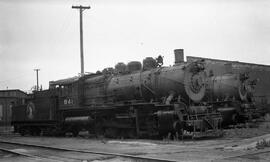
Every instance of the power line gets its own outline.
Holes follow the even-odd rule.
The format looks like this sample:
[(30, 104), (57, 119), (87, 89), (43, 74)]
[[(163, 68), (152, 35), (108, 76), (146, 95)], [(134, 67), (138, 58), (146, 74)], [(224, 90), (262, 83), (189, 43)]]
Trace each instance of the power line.
[(80, 50), (81, 66), (81, 75), (84, 75), (84, 62), (83, 47), (83, 20), (82, 15), (83, 17), (83, 11), (86, 9), (90, 9), (90, 6), (83, 6), (79, 5), (81, 6), (72, 6), (72, 9), (79, 9), (80, 17)]
[(4, 83), (7, 82), (20, 78), (25, 77), (30, 75), (32, 74), (28, 74), (26, 73), (21, 75), (8, 79), (4, 80), (0, 80), (0, 83)]
[(38, 72), (41, 70), (39, 69), (34, 69), (35, 72), (36, 70), (37, 83), (36, 87), (36, 91), (40, 90), (39, 89), (39, 85)]

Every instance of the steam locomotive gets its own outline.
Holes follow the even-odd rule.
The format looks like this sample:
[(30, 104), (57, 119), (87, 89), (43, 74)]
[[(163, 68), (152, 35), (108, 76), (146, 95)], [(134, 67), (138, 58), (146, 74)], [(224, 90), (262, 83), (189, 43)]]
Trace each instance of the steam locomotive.
[(246, 78), (242, 78), (237, 74), (227, 74), (220, 76), (206, 76), (204, 60), (188, 63), (183, 61), (183, 50), (175, 50), (175, 56), (176, 60), (175, 65), (167, 67), (162, 66), (163, 62), (162, 57), (155, 59), (149, 57), (143, 60), (143, 66), (138, 62), (134, 61), (127, 64), (120, 63), (115, 66), (115, 69), (110, 68), (94, 74), (89, 74), (80, 76), (51, 82), (48, 90), (36, 91), (31, 95), (26, 105), (13, 107), (12, 122), (15, 131), (23, 135), (28, 134), (37, 135), (41, 134), (63, 135), (69, 131), (76, 137), (80, 131), (85, 130), (92, 134), (103, 135), (114, 138), (123, 137), (131, 138), (138, 137), (163, 137), (169, 134), (176, 137), (185, 136), (197, 137), (212, 136), (219, 136), (223, 133), (221, 127), (222, 121), (226, 120), (230, 122), (235, 122), (237, 117), (245, 117), (246, 113), (246, 109), (250, 109), (251, 102), (247, 101), (251, 92)]
[(248, 74), (249, 73), (232, 74), (234, 73), (228, 73), (218, 76), (212, 76), (208, 81), (208, 88), (209, 92), (206, 96), (207, 103), (212, 105), (217, 110), (222, 113), (223, 120), (222, 124), (225, 126), (241, 123), (252, 122), (253, 119), (257, 119), (261, 116), (260, 112), (256, 107), (253, 101), (253, 94), (255, 90), (256, 82), (255, 80), (250, 80)]

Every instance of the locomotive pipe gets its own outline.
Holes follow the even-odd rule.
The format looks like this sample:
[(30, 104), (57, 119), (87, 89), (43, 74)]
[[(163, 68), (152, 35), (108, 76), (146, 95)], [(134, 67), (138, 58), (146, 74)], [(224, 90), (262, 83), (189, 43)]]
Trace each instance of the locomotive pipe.
[(175, 93), (172, 91), (168, 97), (167, 96), (166, 103), (164, 104), (169, 105), (170, 104), (172, 99), (173, 99)]
[(80, 116), (78, 117), (69, 117), (65, 118), (65, 124), (88, 124), (94, 121), (93, 120), (90, 116)]

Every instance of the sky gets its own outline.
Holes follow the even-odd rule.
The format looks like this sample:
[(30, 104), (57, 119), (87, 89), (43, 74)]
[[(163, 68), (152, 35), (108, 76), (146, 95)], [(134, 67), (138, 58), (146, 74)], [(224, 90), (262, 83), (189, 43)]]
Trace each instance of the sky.
[(0, 0), (0, 89), (20, 89), (27, 92), (36, 84), (36, 77), (35, 68), (39, 68), (39, 82), (44, 89), (48, 88), (49, 81), (66, 78), (79, 75), (80, 69), (79, 21), (79, 10), (71, 9), (71, 5), (81, 5), (92, 6), (83, 12), (84, 46), (85, 72), (94, 72), (108, 67), (112, 67), (119, 62), (141, 61), (146, 57), (156, 57), (160, 55), (164, 56), (164, 65), (172, 65), (174, 61), (173, 49), (184, 49), (185, 56), (195, 56), (253, 63), (270, 65), (270, 0), (264, 0), (45, 0)]

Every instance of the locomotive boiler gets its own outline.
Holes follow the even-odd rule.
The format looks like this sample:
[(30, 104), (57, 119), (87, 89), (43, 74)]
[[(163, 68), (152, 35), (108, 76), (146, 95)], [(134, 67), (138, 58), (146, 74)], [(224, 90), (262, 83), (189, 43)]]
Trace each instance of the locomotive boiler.
[[(97, 103), (95, 95), (102, 95), (108, 98), (105, 100), (101, 100), (101, 102), (107, 102), (109, 101), (114, 103), (134, 100), (135, 101), (142, 101), (146, 102), (155, 101), (159, 101), (162, 99), (166, 99), (166, 102), (169, 104), (173, 97), (177, 96), (183, 100), (188, 101), (198, 102), (204, 97), (203, 95), (205, 90), (204, 81), (206, 81), (206, 78), (203, 67), (203, 63), (199, 62), (188, 64), (182, 64), (177, 66), (153, 68), (148, 70), (143, 71), (139, 68), (135, 68), (131, 71), (126, 74), (117, 74), (109, 77), (105, 79), (106, 76), (91, 77), (84, 80), (84, 84), (86, 88), (89, 85), (93, 85), (94, 82), (99, 82), (96, 80), (103, 78), (105, 86), (102, 90), (101, 94), (92, 91), (94, 90), (85, 88), (83, 93), (88, 95), (84, 95), (87, 101), (90, 97), (95, 101), (90, 101)], [(140, 67), (140, 64), (137, 65)]]

